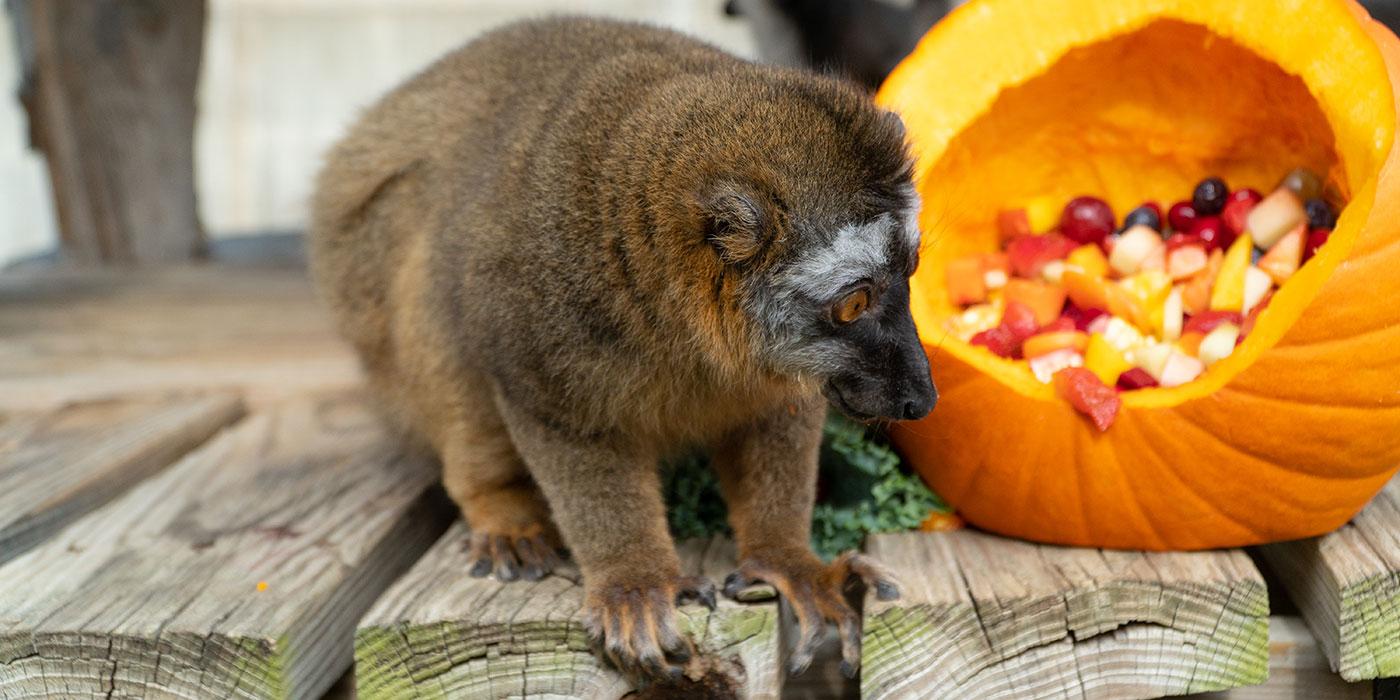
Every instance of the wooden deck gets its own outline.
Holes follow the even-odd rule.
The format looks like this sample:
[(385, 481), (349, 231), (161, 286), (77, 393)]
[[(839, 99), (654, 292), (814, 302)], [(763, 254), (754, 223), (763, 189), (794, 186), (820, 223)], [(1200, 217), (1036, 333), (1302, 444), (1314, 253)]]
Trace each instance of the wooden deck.
[[(539, 582), (502, 584), (466, 576), (464, 529), (438, 489), (431, 461), (405, 452), (381, 429), (361, 392), (353, 358), (334, 337), (301, 272), (292, 267), (226, 266), (169, 269), (151, 273), (41, 271), (0, 276), (0, 697), (343, 697), (352, 686), (362, 697), (621, 698), (631, 689), (590, 654), (578, 618), (580, 587), (569, 567)], [(1394, 484), (1352, 524), (1326, 537), (1260, 548), (1259, 552), (1139, 553), (1039, 546), (971, 531), (878, 536), (866, 544), (905, 581), (903, 599), (865, 602), (864, 670), (858, 680), (840, 678), (834, 646), (802, 677), (782, 676), (787, 614), (769, 591), (755, 590), (750, 602), (682, 609), (684, 626), (704, 654), (678, 685), (648, 687), (635, 697), (872, 698), (1140, 698), (1197, 693), (1213, 699), (1368, 698), (1389, 692), (1372, 679), (1400, 674), (1400, 484)], [(681, 544), (685, 566), (720, 580), (732, 564), (732, 547), (721, 539)]]

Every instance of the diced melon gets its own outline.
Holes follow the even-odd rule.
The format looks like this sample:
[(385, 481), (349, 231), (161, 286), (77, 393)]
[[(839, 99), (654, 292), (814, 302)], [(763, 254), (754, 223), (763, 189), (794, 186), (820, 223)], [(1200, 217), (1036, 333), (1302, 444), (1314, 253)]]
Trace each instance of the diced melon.
[(1171, 341), (1176, 340), (1181, 336), (1184, 318), (1182, 291), (1179, 287), (1174, 287), (1169, 293), (1154, 317), (1154, 323), (1161, 339)]
[(1100, 247), (1095, 244), (1087, 244), (1072, 250), (1065, 260), (1066, 265), (1090, 276), (1102, 277), (1108, 274), (1109, 264)]
[(1004, 296), (1006, 303), (1018, 302), (1024, 304), (1033, 311), (1037, 322), (1042, 326), (1050, 323), (1059, 318), (1066, 298), (1065, 290), (1057, 286), (1037, 281), (1018, 278), (1012, 278), (1004, 288)]
[(1032, 231), (1026, 209), (1011, 209), (998, 212), (997, 222), (1000, 239), (1003, 242), (1019, 236), (1031, 235)]
[(1176, 342), (1177, 347), (1183, 352), (1192, 356), (1199, 357), (1199, 346), (1205, 334), (1197, 332), (1183, 332), (1181, 336)]
[(1240, 331), (1239, 327), (1231, 323), (1224, 323), (1213, 329), (1201, 339), (1197, 354), (1198, 358), (1208, 367), (1232, 354), (1236, 346)]
[(982, 263), (978, 256), (967, 256), (950, 260), (945, 267), (946, 284), (950, 302), (956, 305), (974, 304), (985, 300), (987, 291), (983, 276)]
[(1257, 266), (1269, 275), (1280, 286), (1297, 271), (1301, 263), (1308, 232), (1305, 221), (1286, 234), (1257, 261)]
[(1023, 356), (1027, 358), (1036, 357), (1060, 350), (1069, 349), (1082, 353), (1086, 348), (1089, 338), (1088, 334), (1078, 331), (1062, 331), (1044, 332), (1031, 336), (1025, 340), (1022, 347)]
[(1174, 281), (1186, 280), (1206, 269), (1209, 257), (1204, 246), (1192, 244), (1179, 247), (1167, 253), (1167, 272)]
[(1257, 267), (1251, 266), (1246, 268), (1244, 280), (1241, 313), (1247, 315), (1268, 293), (1273, 287), (1273, 279), (1269, 274)]
[(1025, 211), (1031, 231), (1036, 234), (1049, 232), (1058, 226), (1063, 209), (1063, 201), (1057, 197), (1048, 195), (1043, 195), (1034, 198), (1028, 202)]
[(1109, 311), (1107, 287), (1112, 283), (1101, 277), (1074, 269), (1066, 269), (1061, 278), (1061, 284), (1071, 301), (1077, 306), (1083, 309), (1096, 309), (1104, 311)]
[(1249, 267), (1253, 243), (1250, 235), (1246, 233), (1239, 236), (1226, 252), (1211, 292), (1209, 309), (1241, 312), (1244, 299), (1244, 287), (1246, 271)]
[(1104, 335), (1097, 333), (1090, 335), (1084, 351), (1084, 367), (1097, 375), (1106, 385), (1113, 386), (1120, 374), (1133, 366), (1123, 352), (1110, 343)]
[(1246, 232), (1260, 248), (1267, 250), (1271, 248), (1286, 234), (1299, 224), (1307, 221), (1307, 216), (1302, 203), (1291, 190), (1281, 187), (1266, 197), (1250, 211), (1246, 218)]
[(1206, 268), (1190, 279), (1183, 288), (1183, 305), (1186, 312), (1194, 315), (1208, 310), (1210, 298), (1214, 283), (1223, 262), (1223, 251), (1216, 249), (1211, 252), (1207, 262)]

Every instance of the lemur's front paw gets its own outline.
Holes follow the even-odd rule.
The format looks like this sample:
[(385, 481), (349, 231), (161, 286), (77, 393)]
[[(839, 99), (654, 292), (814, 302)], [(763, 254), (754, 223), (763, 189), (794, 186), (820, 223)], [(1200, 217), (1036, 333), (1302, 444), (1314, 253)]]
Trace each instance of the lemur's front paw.
[(675, 606), (683, 602), (695, 602), (714, 609), (716, 604), (715, 584), (707, 578), (692, 576), (652, 580), (618, 581), (586, 586), (584, 625), (598, 653), (626, 676), (643, 680), (675, 679), (682, 673), (682, 667), (693, 655), (691, 644), (677, 629)]
[(501, 582), (508, 582), (520, 578), (530, 581), (538, 580), (552, 571), (560, 562), (556, 549), (544, 531), (524, 531), (512, 533), (472, 532), (469, 546), (470, 574), (474, 577), (482, 577), (494, 574)]
[(859, 582), (873, 589), (880, 600), (892, 600), (899, 597), (899, 588), (892, 574), (870, 557), (856, 552), (846, 552), (829, 564), (823, 564), (811, 551), (795, 550), (785, 552), (750, 556), (741, 562), (737, 570), (725, 579), (724, 594), (735, 599), (742, 589), (759, 582), (771, 584), (791, 607), (798, 623), (798, 640), (789, 662), (789, 673), (800, 674), (808, 667), (824, 635), (827, 621), (836, 623), (840, 635), (842, 650), (842, 674), (853, 678), (860, 666), (861, 642), (861, 620), (844, 595)]

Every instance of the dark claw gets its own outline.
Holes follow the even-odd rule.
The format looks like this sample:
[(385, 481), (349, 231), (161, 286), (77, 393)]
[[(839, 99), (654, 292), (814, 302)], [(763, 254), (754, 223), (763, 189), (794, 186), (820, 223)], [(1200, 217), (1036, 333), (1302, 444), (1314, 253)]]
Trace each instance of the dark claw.
[(703, 605), (712, 611), (717, 607), (715, 585), (709, 578), (699, 577), (693, 577), (685, 582), (676, 595), (676, 604), (695, 603)]
[(876, 581), (875, 586), (877, 599), (883, 601), (891, 601), (900, 598), (900, 591), (896, 585), (887, 581)]
[(840, 671), (843, 677), (850, 679), (855, 679), (858, 672), (858, 666), (853, 665), (843, 660), (840, 665)]
[(503, 582), (509, 582), (514, 581), (517, 577), (516, 569), (509, 562), (503, 562), (496, 568), (496, 575), (499, 580)]
[(724, 582), (723, 589), (723, 593), (727, 598), (736, 599), (741, 591), (748, 586), (751, 582), (737, 570), (728, 575)]
[(488, 558), (482, 558), (475, 561), (469, 572), (472, 577), (481, 578), (489, 575), (492, 570), (492, 561)]
[(789, 675), (794, 676), (800, 675), (806, 671), (813, 659), (809, 656), (804, 656), (800, 654), (796, 654), (790, 659), (788, 669)]

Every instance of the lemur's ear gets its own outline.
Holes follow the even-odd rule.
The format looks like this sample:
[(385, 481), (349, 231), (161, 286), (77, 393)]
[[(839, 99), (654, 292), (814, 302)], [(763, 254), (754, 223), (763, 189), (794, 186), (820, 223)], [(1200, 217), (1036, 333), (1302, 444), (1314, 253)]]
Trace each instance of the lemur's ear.
[(722, 261), (728, 264), (740, 264), (751, 260), (764, 250), (772, 233), (772, 221), (762, 200), (751, 190), (732, 182), (721, 182), (709, 188), (700, 198), (705, 240), (715, 248)]

